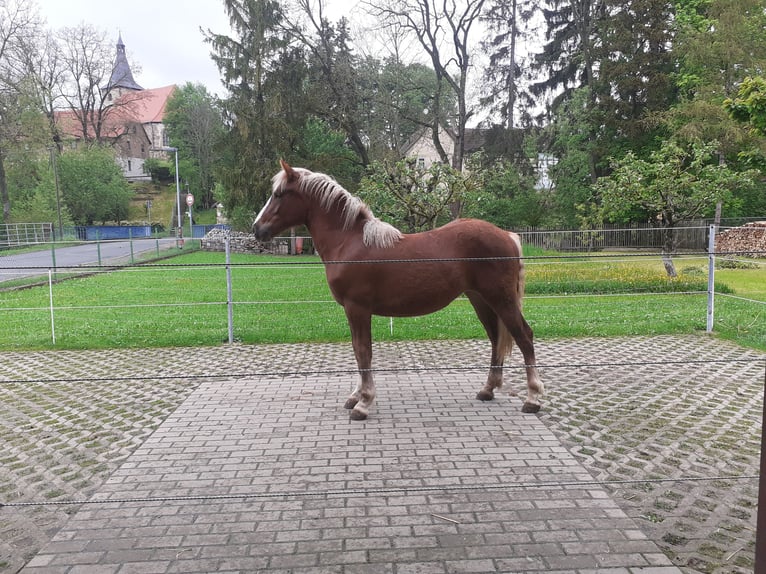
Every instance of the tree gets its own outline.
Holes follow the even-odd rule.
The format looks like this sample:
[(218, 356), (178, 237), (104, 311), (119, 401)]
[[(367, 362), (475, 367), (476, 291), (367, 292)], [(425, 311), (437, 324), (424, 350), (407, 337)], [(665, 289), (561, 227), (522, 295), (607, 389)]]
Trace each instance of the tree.
[(62, 90), (66, 80), (66, 72), (64, 68), (59, 44), (51, 31), (46, 30), (34, 36), (22, 39), (21, 51), (19, 63), (25, 78), (25, 83), (33, 100), (47, 120), (49, 133), (48, 137), (57, 147), (61, 152), (62, 144), (60, 128), (57, 124), (55, 112), (61, 107)]
[(395, 163), (377, 162), (370, 166), (368, 173), (362, 180), (358, 194), (371, 208), (376, 214), (407, 232), (416, 232), (432, 229), (449, 219), (451, 205), (458, 201), (462, 202), (467, 191), (473, 187), (470, 178), (442, 163), (435, 163), (428, 169), (418, 167), (414, 158), (406, 158)]
[[(503, 125), (508, 129), (513, 129), (517, 123), (515, 119), (517, 106), (523, 94), (519, 88), (519, 79), (521, 71), (517, 49), (518, 39), (525, 37), (524, 27), (534, 15), (535, 10), (528, 2), (516, 0), (490, 0), (482, 20), (488, 29), (488, 38), (482, 42), (482, 47), (489, 57), (488, 63), (484, 71), (485, 96), (482, 100), (482, 105), (489, 107), (491, 112), (499, 113)], [(532, 107), (534, 103), (528, 95), (524, 99), (525, 107)], [(527, 120), (530, 114), (524, 113)]]
[(22, 45), (39, 30), (39, 22), (31, 4), (25, 0), (0, 0), (0, 201), (2, 205), (2, 222), (9, 222), (11, 215), (11, 202), (7, 186), (5, 162), (11, 147), (24, 137), (22, 116), (28, 109), (28, 102), (21, 88), (24, 79), (19, 62), (23, 52)]
[(677, 64), (678, 86), (686, 100), (699, 99), (721, 103), (725, 98), (734, 96), (738, 85), (746, 76), (761, 74), (766, 63), (766, 45), (763, 41), (763, 30), (766, 25), (766, 2), (762, 0), (675, 0), (676, 16), (674, 55)]
[(601, 201), (602, 214), (606, 219), (622, 221), (634, 215), (636, 209), (642, 210), (651, 221), (659, 221), (663, 229), (663, 260), (668, 276), (675, 277), (676, 273), (672, 258), (675, 249), (673, 228), (680, 222), (711, 214), (718, 202), (725, 202), (732, 198), (732, 190), (738, 187), (752, 186), (754, 174), (750, 172), (736, 172), (718, 162), (717, 143), (697, 144), (685, 148), (672, 141), (664, 141), (660, 149), (651, 153), (648, 160), (639, 158), (631, 150), (621, 159), (614, 162), (612, 175), (599, 179), (594, 188)]
[(417, 132), (430, 127), (433, 123), (432, 117), (434, 112), (433, 98), (437, 88), (433, 70), (422, 64), (417, 63), (405, 64), (394, 55), (381, 62), (371, 57), (366, 58), (359, 67), (358, 76), (363, 89), (362, 94), (363, 133), (368, 141), (370, 160), (379, 161), (387, 159), (396, 160), (402, 156), (401, 150)]
[[(414, 34), (430, 61), (436, 76), (436, 91), (434, 97), (435, 112), (432, 117), (432, 134), (434, 145), (445, 163), (449, 160), (439, 137), (440, 128), (447, 129), (454, 142), (454, 151), (451, 161), (452, 167), (459, 172), (463, 169), (466, 125), (473, 112), (469, 103), (468, 78), (472, 65), (471, 32), (481, 16), (484, 0), (447, 0), (442, 2), (435, 0), (397, 0), (385, 3), (366, 0), (366, 4), (374, 16), (387, 26), (404, 29)], [(445, 88), (453, 93), (457, 106), (457, 114), (446, 123), (442, 107), (442, 92)]]
[(650, 118), (664, 133), (678, 141), (718, 141), (720, 159), (734, 166), (757, 163), (764, 164), (763, 144), (728, 115), (723, 105), (725, 100), (735, 97), (737, 86), (748, 76), (758, 76), (766, 66), (766, 48), (762, 40), (762, 31), (766, 23), (765, 0), (675, 0), (675, 9), (673, 50), (672, 55), (679, 101), (669, 109), (653, 114)]
[[(546, 0), (542, 8), (546, 29), (546, 43), (534, 60), (534, 68), (544, 78), (530, 86), (532, 93), (539, 96), (549, 93), (556, 97), (553, 106), (559, 101), (566, 99), (573, 90), (587, 86), (593, 87), (597, 68), (597, 57), (596, 50), (599, 43), (600, 27), (608, 14), (604, 0)], [(591, 105), (596, 101), (592, 98)]]
[(247, 227), (252, 223), (252, 215), (270, 194), (270, 179), (276, 170), (278, 157), (288, 158), (305, 122), (305, 100), (306, 58), (302, 51), (290, 45), (281, 26), (284, 14), (280, 3), (273, 0), (225, 0), (224, 5), (230, 20), (233, 37), (207, 31), (206, 40), (211, 46), (213, 59), (230, 94), (221, 104), (224, 116), (225, 129), (217, 153), (216, 178), (219, 183), (215, 196), (222, 202), (234, 226)]
[(607, 15), (605, 0), (547, 0), (542, 8), (546, 29), (546, 43), (532, 62), (533, 69), (542, 79), (530, 85), (530, 92), (537, 97), (552, 96), (551, 105), (544, 111), (549, 117), (553, 116), (551, 123), (555, 126), (559, 116), (566, 118), (569, 114), (566, 108), (577, 110), (582, 148), (559, 148), (551, 152), (562, 162), (568, 162), (564, 154), (570, 151), (575, 154), (579, 174), (582, 158), (581, 149), (586, 150), (588, 177), (593, 184), (598, 177), (599, 149), (597, 144), (603, 124), (598, 110), (595, 84), (597, 68), (597, 57), (596, 50), (599, 44), (600, 27)]
[(223, 123), (220, 111), (214, 97), (208, 93), (206, 88), (200, 84), (188, 83), (173, 92), (167, 103), (164, 121), (171, 144), (179, 149), (179, 169), (184, 175), (192, 190), (198, 193), (200, 202), (203, 208), (210, 208), (214, 202), (213, 193), (215, 182), (213, 170), (214, 158), (214, 147), (223, 135)]
[(725, 99), (724, 108), (732, 118), (739, 122), (746, 124), (752, 131), (762, 136), (766, 136), (766, 79), (762, 77), (747, 77), (741, 84), (735, 97)]
[(657, 134), (646, 121), (647, 114), (665, 110), (675, 103), (674, 64), (670, 50), (672, 39), (672, 5), (664, 0), (604, 0), (609, 16), (599, 24), (599, 43), (594, 52), (597, 56), (598, 69), (593, 84), (596, 105), (599, 111), (598, 119), (603, 123), (604, 128), (599, 137), (601, 141), (600, 151), (604, 153), (616, 144), (628, 149), (640, 149), (646, 145), (651, 145)]
[(332, 128), (326, 120), (315, 117), (309, 117), (302, 131), (294, 152), (302, 165), (313, 171), (329, 173), (345, 186), (350, 186), (359, 180), (361, 168), (355, 153), (346, 143), (346, 136), (343, 131)]
[(370, 162), (366, 139), (362, 131), (361, 123), (363, 100), (358, 81), (358, 60), (353, 52), (347, 19), (343, 18), (333, 25), (324, 17), (324, 0), (294, 0), (302, 18), (285, 18), (283, 23), (286, 33), (296, 40), (309, 56), (308, 75), (311, 85), (306, 95), (312, 114), (324, 118), (333, 126), (344, 131), (351, 147), (358, 155), (360, 163), (365, 166)]
[(555, 184), (552, 195), (551, 208), (548, 219), (551, 224), (563, 227), (578, 227), (581, 223), (578, 210), (590, 200), (593, 181), (596, 140), (593, 136), (593, 110), (589, 107), (590, 97), (590, 88), (584, 87), (576, 91), (556, 109), (553, 120), (544, 130), (542, 139), (547, 142), (549, 153), (558, 160), (551, 168), (549, 175)]
[(105, 33), (96, 29), (90, 25), (84, 23), (76, 27), (62, 29), (59, 34), (61, 57), (65, 78), (60, 88), (62, 96), (75, 120), (79, 138), (84, 142), (113, 143), (127, 132), (128, 125), (124, 118), (131, 115), (131, 109), (144, 97), (140, 91), (130, 91), (118, 96), (117, 88), (109, 83), (113, 62), (113, 48), (111, 43), (107, 41)]
[(542, 224), (548, 216), (550, 211), (546, 196), (542, 190), (535, 189), (535, 179), (533, 175), (521, 171), (517, 162), (499, 158), (484, 166), (486, 158), (478, 153), (468, 159), (468, 167), (476, 183), (469, 192), (466, 204), (466, 216), (486, 220), (502, 228), (511, 229), (523, 226), (537, 226)]
[(75, 224), (80, 225), (91, 225), (98, 221), (104, 223), (108, 221), (118, 222), (127, 218), (132, 191), (115, 160), (114, 150), (110, 147), (94, 145), (64, 154), (59, 158), (59, 178), (63, 199)]
[(537, 58), (537, 67), (544, 79), (530, 86), (534, 94), (555, 96), (551, 107), (555, 122), (560, 107), (578, 94), (578, 98), (587, 97), (583, 107), (579, 100), (575, 106), (584, 110), (579, 116), (587, 121), (582, 125), (591, 183), (608, 171), (607, 157), (624, 153), (616, 150), (641, 149), (654, 145), (662, 136), (661, 128), (647, 121), (650, 114), (666, 110), (675, 100), (674, 70), (671, 56), (673, 15), (667, 2), (655, 0), (549, 0), (543, 12), (548, 30), (548, 41)]
[[(358, 75), (361, 86), (362, 112), (364, 119), (363, 131), (369, 142), (370, 160), (375, 161), (390, 160), (394, 161), (402, 157), (402, 150), (413, 138), (436, 125), (446, 125), (448, 118), (456, 114), (457, 107), (454, 95), (439, 86), (434, 70), (422, 61), (422, 49), (413, 35), (403, 28), (374, 25), (357, 31), (355, 38), (355, 49), (367, 55), (359, 62)], [(367, 47), (367, 43), (374, 44), (374, 50)]]
[(53, 169), (53, 154), (57, 153), (55, 147), (51, 147), (49, 157), (30, 154), (15, 153), (10, 156), (8, 170), (8, 185), (12, 201), (12, 221), (19, 222), (56, 222), (60, 213), (62, 224), (71, 224), (71, 218), (65, 205), (58, 205), (55, 189), (55, 175)]

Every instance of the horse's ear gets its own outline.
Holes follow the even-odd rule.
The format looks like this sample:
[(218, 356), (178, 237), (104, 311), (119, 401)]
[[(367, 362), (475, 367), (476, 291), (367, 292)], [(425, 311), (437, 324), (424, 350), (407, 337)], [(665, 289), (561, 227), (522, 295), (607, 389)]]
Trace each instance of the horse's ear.
[(282, 168), (285, 173), (285, 177), (287, 182), (293, 181), (297, 175), (291, 166), (284, 161), (285, 160), (280, 159), (280, 164)]

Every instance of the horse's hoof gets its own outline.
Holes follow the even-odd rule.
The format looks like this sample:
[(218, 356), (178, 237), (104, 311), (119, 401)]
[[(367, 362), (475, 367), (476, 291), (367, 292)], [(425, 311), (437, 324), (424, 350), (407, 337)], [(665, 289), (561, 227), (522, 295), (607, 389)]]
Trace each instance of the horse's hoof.
[(346, 409), (353, 409), (356, 405), (358, 403), (358, 399), (352, 398), (348, 398), (344, 405), (345, 410)]
[(353, 409), (350, 413), (350, 420), (359, 421), (365, 420), (367, 418), (368, 414), (357, 409)]
[(485, 389), (483, 389), (478, 392), (475, 398), (482, 401), (491, 401), (494, 399), (494, 395), (492, 391), (489, 391)]
[(524, 413), (536, 413), (540, 411), (541, 405), (534, 403), (529, 402), (525, 402), (522, 407), (521, 411)]

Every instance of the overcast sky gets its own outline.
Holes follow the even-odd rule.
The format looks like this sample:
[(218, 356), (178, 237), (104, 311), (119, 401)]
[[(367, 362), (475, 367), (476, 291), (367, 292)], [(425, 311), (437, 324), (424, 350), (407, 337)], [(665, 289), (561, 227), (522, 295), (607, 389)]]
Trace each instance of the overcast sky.
[(224, 95), (217, 68), (209, 57), (210, 47), (204, 42), (200, 26), (216, 33), (229, 33), (229, 27), (222, 0), (132, 0), (128, 2), (105, 2), (101, 0), (36, 0), (40, 14), (47, 22), (50, 29), (76, 26), (84, 22), (106, 32), (115, 42), (120, 32), (125, 45), (129, 62), (134, 66), (134, 77), (138, 84), (147, 89), (174, 84), (181, 85), (187, 82), (203, 83), (211, 92)]
[[(210, 58), (210, 46), (204, 42), (200, 28), (218, 33), (231, 34), (223, 0), (132, 0), (124, 2), (97, 0), (34, 0), (51, 30), (76, 26), (84, 22), (106, 32), (115, 42), (121, 33), (135, 79), (139, 85), (147, 89), (191, 82), (204, 84), (210, 92), (223, 96), (224, 92), (217, 67)], [(357, 4), (356, 0), (328, 0), (328, 16), (333, 22), (342, 16), (349, 17), (349, 7)]]

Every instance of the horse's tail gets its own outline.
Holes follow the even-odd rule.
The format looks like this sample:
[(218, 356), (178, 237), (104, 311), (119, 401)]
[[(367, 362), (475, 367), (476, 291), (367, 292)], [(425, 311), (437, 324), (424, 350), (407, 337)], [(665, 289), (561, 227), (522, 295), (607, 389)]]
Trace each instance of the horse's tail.
[(520, 236), (513, 232), (508, 232), (511, 239), (515, 244), (517, 248), (518, 256), (517, 254), (518, 259), (516, 292), (519, 308), (521, 311), (525, 288), (525, 271), (523, 259), (523, 251)]
[[(523, 255), (520, 237), (516, 233), (508, 232), (511, 239), (516, 246), (518, 254), (517, 265), (515, 297), (520, 312), (522, 308), (522, 304), (525, 288), (525, 271), (522, 257)], [(503, 321), (498, 316), (498, 351), (501, 356), (508, 356), (512, 351), (514, 340), (510, 332)]]

